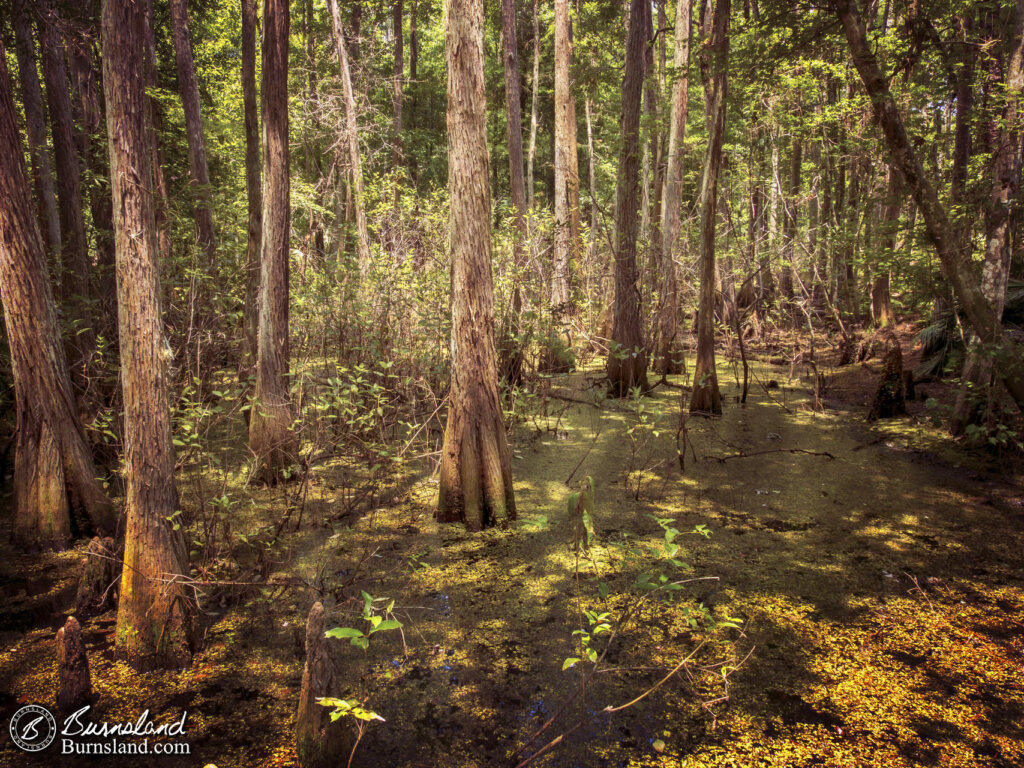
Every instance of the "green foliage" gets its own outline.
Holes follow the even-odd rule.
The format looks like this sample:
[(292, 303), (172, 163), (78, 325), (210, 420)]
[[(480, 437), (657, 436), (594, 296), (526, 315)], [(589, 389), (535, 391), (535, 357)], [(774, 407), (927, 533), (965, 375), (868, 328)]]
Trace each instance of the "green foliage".
[(403, 624), (393, 617), (394, 601), (387, 598), (374, 598), (363, 590), (361, 594), (363, 601), (362, 617), (368, 624), (368, 628), (364, 630), (348, 627), (338, 627), (327, 630), (324, 635), (329, 638), (342, 639), (348, 639), (352, 645), (361, 648), (364, 652), (368, 650), (370, 637), (379, 632), (403, 629)]
[(386, 720), (377, 713), (364, 707), (358, 699), (343, 699), (328, 697), (316, 698), (317, 705), (334, 708), (330, 714), (332, 722), (336, 721), (343, 717), (352, 717), (358, 720), (367, 721), (377, 720), (382, 722)]

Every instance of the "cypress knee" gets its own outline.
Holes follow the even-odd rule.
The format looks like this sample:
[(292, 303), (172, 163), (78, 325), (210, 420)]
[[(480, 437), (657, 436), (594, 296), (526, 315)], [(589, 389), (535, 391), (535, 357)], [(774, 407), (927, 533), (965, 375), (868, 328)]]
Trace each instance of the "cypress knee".
[(109, 537), (94, 537), (91, 541), (82, 564), (82, 570), (76, 598), (75, 609), (76, 615), (84, 619), (104, 612), (117, 604), (118, 589), (121, 572), (120, 563), (113, 539)]
[(296, 748), (299, 764), (304, 768), (324, 768), (341, 764), (351, 751), (344, 722), (331, 722), (330, 709), (317, 703), (317, 699), (333, 695), (334, 681), (334, 670), (329, 655), (325, 627), (323, 603), (315, 602), (309, 613), (306, 628), (306, 658), (302, 679), (298, 712), (296, 718)]
[(70, 712), (90, 702), (92, 696), (90, 672), (80, 625), (75, 616), (67, 617), (64, 627), (58, 630), (56, 637), (56, 646), (58, 665), (58, 682), (56, 698), (57, 708), (63, 712)]

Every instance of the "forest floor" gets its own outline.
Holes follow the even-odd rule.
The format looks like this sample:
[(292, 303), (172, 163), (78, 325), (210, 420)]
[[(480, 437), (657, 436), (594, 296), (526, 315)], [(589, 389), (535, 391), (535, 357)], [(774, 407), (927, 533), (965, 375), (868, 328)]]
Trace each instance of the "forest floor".
[[(911, 403), (909, 416), (872, 425), (864, 421), (880, 365), (878, 359), (830, 371), (823, 402), (816, 405), (809, 380), (788, 378), (789, 367), (758, 362), (746, 405), (739, 405), (735, 364), (719, 364), (725, 410), (722, 418), (689, 418), (684, 469), (676, 453), (680, 389), (660, 385), (641, 403), (600, 401), (586, 371), (552, 379), (548, 395), (527, 403), (512, 437), (519, 523), (477, 535), (431, 519), (437, 479), (409, 468), (355, 512), (350, 501), (358, 469), (339, 463), (320, 464), (302, 494), (304, 519), (296, 532), (293, 517), (262, 557), (270, 566), (268, 586), (204, 588), (204, 644), (189, 670), (138, 675), (112, 657), (113, 613), (84, 624), (99, 717), (134, 721), (144, 708), (167, 720), (187, 708), (191, 758), (139, 759), (138, 765), (294, 765), (294, 721), (302, 673), (305, 618), (313, 599), (324, 599), (329, 626), (364, 627), (361, 592), (392, 599), (403, 629), (373, 635), (368, 652), (332, 639), (343, 694), (357, 695), (386, 720), (368, 724), (353, 766), (510, 766), (512, 754), (568, 700), (570, 706), (523, 754), (583, 722), (535, 766), (1024, 766), (1024, 522), (1018, 466), (956, 446), (936, 427), (922, 402)], [(0, 707), (4, 722), (23, 703), (53, 704), (55, 676), (54, 633), (72, 602), (81, 549), (42, 557), (15, 554), (0, 547), (3, 600)], [(231, 536), (252, 536), (281, 522), (284, 490), (245, 487), (241, 471), (216, 473), (205, 483), (231, 495)], [(564, 659), (577, 655), (578, 595), (583, 607), (607, 613), (617, 633), (604, 665), (617, 668), (589, 680), (584, 704), (576, 701), (581, 665), (562, 671)], [(577, 563), (566, 518), (567, 499), (587, 475), (595, 480), (594, 545)], [(669, 581), (693, 579), (664, 602), (635, 584), (664, 573)], [(613, 715), (599, 712), (644, 693), (693, 652), (693, 662), (639, 702)], [(679, 529), (681, 568), (659, 557), (665, 526)], [(44, 764), (13, 749), (4, 729), (0, 765)], [(193, 478), (183, 471), (183, 507), (196, 504)], [(942, 385), (931, 385), (928, 394), (949, 399)]]

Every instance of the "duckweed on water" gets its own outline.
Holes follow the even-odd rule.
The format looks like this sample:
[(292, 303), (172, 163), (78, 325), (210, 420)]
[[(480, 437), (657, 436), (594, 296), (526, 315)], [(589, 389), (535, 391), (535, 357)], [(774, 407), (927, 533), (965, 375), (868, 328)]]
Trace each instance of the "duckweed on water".
[[(354, 763), (360, 766), (506, 766), (528, 736), (575, 694), (580, 665), (562, 671), (564, 659), (578, 655), (575, 556), (565, 519), (566, 498), (587, 475), (595, 479), (594, 545), (580, 563), (581, 607), (606, 612), (613, 627), (636, 606), (640, 573), (692, 579), (671, 603), (650, 601), (639, 607), (606, 659), (622, 671), (599, 675), (546, 739), (584, 718), (584, 725), (536, 764), (552, 766), (1008, 766), (1024, 764), (1024, 594), (1019, 512), (1003, 502), (978, 461), (960, 453), (924, 422), (911, 417), (868, 427), (857, 409), (813, 411), (806, 390), (753, 391), (746, 407), (730, 404), (721, 420), (689, 419), (686, 470), (680, 472), (675, 440), (679, 390), (661, 387), (643, 400), (650, 426), (637, 440), (627, 433), (638, 417), (629, 403), (576, 404), (519, 425), (514, 435), (516, 494), (523, 525), (476, 534), (431, 520), (435, 484), (406, 468), (381, 487), (371, 510), (333, 521), (348, 478), (361, 469), (339, 461), (317, 466), (310, 484), (302, 530), (285, 532), (271, 552), (273, 586), (253, 587), (241, 601), (209, 604), (203, 649), (189, 670), (138, 675), (111, 657), (112, 615), (98, 617), (84, 626), (99, 710), (111, 720), (187, 707), (193, 758), (197, 764), (264, 766), (294, 764), (292, 733), (302, 667), (305, 614), (314, 598), (325, 600), (329, 626), (355, 626), (363, 591), (393, 599), (403, 631), (376, 634), (366, 652), (335, 640), (342, 696), (356, 696), (387, 720), (369, 726)], [(5, 577), (20, 612), (7, 621), (0, 677), (7, 714), (23, 702), (52, 703), (54, 680), (53, 630), (65, 603), (80, 552), (7, 560)], [(281, 492), (245, 487), (240, 472), (225, 472), (233, 535), (255, 533), (279, 520)], [(679, 674), (638, 704), (612, 716), (598, 713), (642, 693), (704, 639), (712, 639), (688, 674)], [(678, 565), (652, 559), (667, 524), (679, 531)], [(704, 609), (716, 620), (739, 619), (740, 631), (689, 622)], [(5, 743), (2, 762), (13, 767), (32, 763)], [(579, 374), (555, 383), (568, 396), (579, 390)], [(689, 533), (706, 525), (710, 539)], [(722, 664), (739, 667), (723, 680)]]

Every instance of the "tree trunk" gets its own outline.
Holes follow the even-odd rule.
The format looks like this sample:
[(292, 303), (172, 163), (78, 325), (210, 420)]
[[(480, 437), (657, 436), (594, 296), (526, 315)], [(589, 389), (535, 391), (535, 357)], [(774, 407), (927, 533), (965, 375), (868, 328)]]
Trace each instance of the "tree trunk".
[(881, 263), (876, 264), (876, 272), (871, 291), (871, 306), (872, 320), (877, 328), (886, 328), (895, 324), (896, 320), (891, 304), (890, 289), (890, 269), (895, 250), (895, 241), (902, 200), (902, 186), (898, 171), (890, 166), (886, 199), (882, 215), (882, 222)]
[[(306, 86), (303, 129), (304, 167), (306, 179), (314, 191), (313, 200), (318, 206), (325, 207), (325, 181), (322, 160), (323, 154), (319, 140), (321, 124), (320, 116), (321, 112), (318, 87), (317, 48), (314, 20), (314, 0), (303, 0), (303, 34), (305, 41), (305, 56)], [(324, 230), (321, 214), (310, 205), (307, 216), (307, 230), (303, 247), (302, 275), (305, 276), (306, 263), (311, 258), (317, 270), (323, 270), (325, 251)]]
[(156, 237), (144, 80), (138, 72), (138, 52), (145, 44), (146, 8), (133, 0), (104, 0), (102, 21), (104, 86), (106, 96), (117, 262), (121, 363), (125, 416), (125, 461), (127, 524), (116, 641), (117, 653), (137, 670), (183, 666), (191, 661), (195, 598), (182, 582), (188, 563), (183, 534), (171, 527), (178, 500), (174, 477), (174, 455), (167, 388), (168, 346), (162, 332)]
[(69, 41), (68, 53), (82, 124), (82, 153), (91, 178), (89, 189), (90, 210), (96, 246), (96, 269), (98, 273), (99, 295), (105, 321), (103, 331), (107, 338), (115, 342), (117, 330), (115, 261), (113, 237), (113, 217), (108, 167), (106, 134), (94, 60), (90, 32), (81, 28), (73, 41)]
[(14, 381), (16, 426), (13, 496), (12, 542), (21, 549), (35, 550), (48, 548), (61, 549), (68, 545), (75, 527), (84, 535), (90, 528), (108, 535), (115, 533), (117, 516), (96, 479), (97, 473), (74, 405), (64, 349), (61, 343), (45, 257), (23, 165), (23, 157), (9, 75), (0, 42), (0, 286)]
[(692, 6), (691, 0), (677, 0), (675, 25), (675, 43), (673, 61), (673, 90), (662, 214), (662, 291), (658, 322), (658, 346), (655, 365), (662, 376), (678, 374), (682, 370), (683, 358), (679, 327), (680, 306), (676, 265), (677, 257), (681, 258), (680, 239), (682, 224), (682, 187), (689, 79), (688, 75)]
[(244, 326), (245, 342), (244, 369), (247, 376), (255, 370), (258, 320), (258, 295), (260, 276), (260, 250), (262, 234), (262, 203), (258, 98), (255, 67), (256, 63), (256, 31), (258, 7), (257, 0), (242, 0), (242, 39), (241, 43), (242, 65), (241, 76), (246, 144), (245, 151), (246, 184), (248, 208)]
[(452, 274), (452, 374), (448, 416), (441, 459), (438, 519), (443, 522), (463, 521), (472, 531), (516, 518), (510, 458), (498, 389), (494, 331), (488, 152), (486, 140), (486, 111), (483, 42), (483, 0), (446, 0), (446, 51), (448, 70), (449, 187), (451, 203), (450, 229)]
[[(937, 252), (944, 275), (950, 283), (974, 331), (984, 343), (997, 345), (1002, 341), (1001, 324), (975, 278), (968, 254), (961, 249), (957, 236), (931, 182), (913, 148), (888, 85), (867, 42), (865, 30), (853, 0), (832, 0), (844, 29), (853, 60), (871, 100), (875, 118), (881, 128), (891, 157), (890, 162), (901, 171), (905, 182), (911, 190), (925, 224), (927, 233)], [(1011, 349), (998, 360), (997, 372), (1018, 405), (1024, 404), (1024, 377)], [(1013, 24), (1015, 40), (1019, 42), (1024, 31), (1024, 0), (1017, 0)]]
[(793, 136), (791, 144), (791, 162), (788, 195), (784, 200), (783, 236), (783, 249), (780, 288), (784, 304), (784, 311), (787, 321), (792, 322), (795, 318), (796, 308), (793, 304), (795, 297), (793, 274), (795, 267), (795, 250), (799, 202), (801, 188), (803, 153), (803, 142), (801, 137)]
[[(399, 166), (402, 161), (402, 119), (403, 97), (404, 56), (403, 47), (403, 5), (402, 0), (393, 0), (393, 33), (394, 37), (393, 86), (392, 100), (393, 106), (393, 134), (392, 159), (394, 170), (398, 170)], [(399, 198), (399, 186), (396, 181), (395, 196), (396, 205)]]
[[(409, 60), (409, 78), (412, 83), (416, 83), (418, 76), (419, 39), (418, 34), (418, 0), (412, 0), (412, 6), (410, 16), (410, 32), (409, 41), (410, 45)], [(412, 123), (412, 117), (409, 122)]]
[(533, 33), (533, 63), (531, 85), (532, 94), (531, 99), (531, 108), (530, 131), (527, 165), (527, 182), (528, 202), (529, 210), (533, 210), (535, 206), (535, 179), (534, 175), (536, 150), (536, 142), (538, 123), (538, 98), (540, 65), (540, 35), (537, 0), (533, 0), (532, 11)]
[(62, 247), (61, 292), (63, 301), (69, 308), (73, 328), (68, 349), (73, 376), (84, 392), (89, 386), (89, 371), (95, 352), (95, 330), (90, 309), (90, 283), (88, 247), (82, 205), (81, 182), (77, 153), (73, 134), (74, 126), (60, 28), (60, 20), (56, 12), (45, 0), (41, 0), (40, 7), (43, 17), (40, 24), (43, 67), (56, 166)]
[(964, 226), (964, 212), (961, 207), (964, 201), (969, 163), (971, 155), (971, 119), (974, 102), (973, 87), (977, 54), (977, 46), (970, 36), (973, 30), (974, 10), (969, 8), (958, 20), (964, 38), (962, 44), (964, 55), (957, 74), (955, 98), (956, 104), (953, 157), (951, 175), (951, 201), (954, 207), (956, 222), (965, 236), (964, 247), (967, 247), (969, 228)]
[(883, 367), (878, 386), (867, 420), (871, 422), (884, 418), (890, 418), (906, 414), (905, 400), (906, 396), (901, 347), (897, 338), (891, 330), (886, 330), (885, 335), (885, 351), (883, 361)]
[(627, 397), (633, 387), (647, 389), (647, 353), (643, 342), (640, 318), (639, 278), (637, 264), (637, 229), (640, 138), (640, 119), (643, 91), (645, 49), (651, 24), (649, 3), (645, 0), (631, 0), (626, 50), (621, 121), (622, 146), (619, 161), (615, 216), (616, 231), (615, 270), (615, 294), (612, 335), (607, 364), (607, 374), (612, 395)]
[(42, 96), (36, 65), (32, 25), (33, 14), (29, 0), (16, 0), (13, 19), (23, 105), (25, 114), (30, 159), (41, 233), (45, 252), (54, 261), (61, 245), (60, 222), (54, 185), (52, 163), (48, 146)]
[(198, 246), (205, 255), (208, 268), (214, 268), (216, 259), (216, 240), (212, 212), (212, 192), (210, 184), (200, 107), (199, 91), (193, 63), (187, 8), (187, 0), (169, 0), (178, 83), (184, 110), (191, 182), (195, 196), (194, 211)]
[(502, 343), (505, 347), (502, 363), (503, 376), (507, 382), (517, 383), (520, 379), (522, 363), (522, 345), (520, 340), (522, 303), (521, 284), (526, 265), (525, 254), (528, 240), (523, 162), (521, 99), (519, 64), (515, 22), (515, 0), (502, 0), (502, 32), (508, 140), (510, 194), (516, 233), (513, 243), (513, 261), (517, 274), (514, 280), (510, 326), (503, 335)]
[(353, 204), (357, 230), (357, 243), (360, 272), (365, 276), (369, 270), (371, 262), (369, 236), (364, 207), (364, 192), (362, 168), (359, 150), (359, 139), (356, 112), (356, 106), (350, 66), (345, 44), (344, 31), (338, 9), (337, 0), (326, 0), (331, 15), (345, 103), (345, 121), (353, 194)]
[(591, 269), (598, 269), (600, 276), (598, 283), (598, 292), (603, 296), (605, 292), (604, 285), (607, 281), (604, 275), (605, 270), (604, 265), (597, 265), (598, 239), (598, 208), (596, 200), (597, 191), (596, 186), (596, 161), (592, 112), (592, 97), (588, 95), (585, 99), (585, 117), (587, 137), (588, 161), (588, 190), (591, 202), (590, 207), (590, 252), (589, 257)]
[(294, 418), (288, 383), (289, 365), (289, 301), (290, 199), (288, 101), (288, 46), (290, 18), (288, 0), (266, 0), (264, 7), (262, 60), (263, 140), (262, 144), (264, 185), (257, 347), (256, 382), (249, 434), (249, 447), (259, 463), (259, 473), (264, 483), (273, 484), (285, 478), (286, 470), (296, 463), (298, 448), (292, 426)]
[[(155, 217), (160, 258), (163, 263), (171, 259), (172, 249), (168, 216), (168, 195), (165, 175), (163, 169), (163, 154), (161, 150), (160, 137), (162, 126), (162, 108), (158, 100), (147, 93), (146, 97), (148, 121), (147, 126), (150, 137), (151, 164), (153, 183)], [(152, 30), (153, 16), (153, 0), (147, 0), (147, 16), (148, 22), (145, 26), (145, 73), (147, 90), (158, 88), (156, 52), (155, 41)]]
[(690, 407), (691, 412), (721, 414), (722, 404), (717, 379), (714, 350), (715, 262), (715, 231), (717, 204), (717, 181), (722, 158), (726, 116), (727, 78), (729, 43), (730, 0), (716, 0), (710, 37), (702, 52), (702, 66), (708, 73), (705, 83), (707, 110), (710, 129), (701, 188), (701, 283), (697, 335), (697, 351)]
[(555, 0), (555, 116), (554, 147), (555, 199), (554, 249), (551, 294), (552, 311), (560, 320), (572, 312), (572, 266), (578, 261), (579, 225), (578, 194), (578, 167), (576, 133), (575, 99), (571, 77), (572, 45), (568, 0)]
[[(1020, 187), (1024, 131), (1020, 121), (1020, 100), (1024, 85), (1024, 0), (1017, 0), (1011, 35), (1012, 44), (1003, 87), (1004, 107), (999, 127), (995, 129), (992, 190), (986, 217), (986, 247), (981, 282), (981, 292), (992, 309), (997, 327), (1001, 326), (1014, 243), (1015, 205)], [(978, 412), (980, 401), (992, 376), (992, 357), (974, 348), (968, 354), (962, 377), (965, 383), (958, 395), (950, 427), (952, 434), (962, 434)]]

